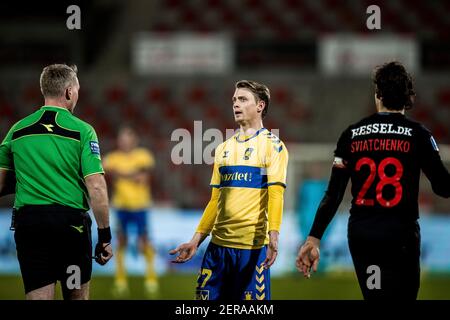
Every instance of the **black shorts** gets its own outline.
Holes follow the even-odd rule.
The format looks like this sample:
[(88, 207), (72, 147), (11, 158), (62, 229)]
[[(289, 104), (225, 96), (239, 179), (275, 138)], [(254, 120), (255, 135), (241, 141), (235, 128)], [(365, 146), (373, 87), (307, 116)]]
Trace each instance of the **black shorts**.
[(79, 270), (80, 284), (90, 281), (92, 270), (92, 260), (91, 219), (88, 213), (68, 207), (56, 205), (34, 205), (21, 207), (16, 213), (15, 230), (15, 238), (17, 254), (26, 293), (53, 283), (59, 280), (63, 289), (67, 289), (67, 280), (71, 276), (71, 289), (74, 283), (73, 275)]
[[(349, 246), (355, 269), (358, 280), (364, 299), (403, 300), (416, 300), (420, 284), (420, 228), (417, 222), (404, 223), (402, 228), (396, 228), (392, 224), (387, 228), (382, 228), (378, 225), (372, 225), (372, 228), (353, 225), (349, 229)], [(380, 275), (379, 288), (374, 285), (376, 281), (374, 277), (376, 271), (373, 266), (377, 267)], [(389, 228), (389, 232), (385, 231)]]

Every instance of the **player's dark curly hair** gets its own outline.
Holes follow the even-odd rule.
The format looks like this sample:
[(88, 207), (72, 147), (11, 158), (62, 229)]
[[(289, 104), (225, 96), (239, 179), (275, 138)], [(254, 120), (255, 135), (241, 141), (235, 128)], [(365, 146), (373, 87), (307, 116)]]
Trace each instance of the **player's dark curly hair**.
[(400, 62), (394, 61), (393, 62), (389, 62), (375, 68), (373, 76), (373, 81), (376, 86), (376, 92), (377, 98), (381, 99), (383, 104), (387, 109), (394, 110), (410, 109), (413, 105), (413, 97), (416, 95), (413, 87), (413, 81), (411, 76)]

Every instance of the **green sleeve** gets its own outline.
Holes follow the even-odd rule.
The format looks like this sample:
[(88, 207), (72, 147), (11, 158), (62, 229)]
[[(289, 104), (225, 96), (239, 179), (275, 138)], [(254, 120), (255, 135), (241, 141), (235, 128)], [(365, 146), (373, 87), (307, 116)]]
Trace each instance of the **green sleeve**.
[(6, 169), (9, 170), (14, 170), (13, 157), (11, 150), (11, 143), (13, 131), (14, 127), (10, 129), (10, 130), (3, 141), (0, 145), (0, 168)]
[(81, 162), (82, 174), (84, 178), (89, 175), (97, 173), (104, 173), (101, 161), (100, 149), (98, 139), (95, 130), (91, 126), (87, 126), (87, 127), (82, 133), (83, 135), (81, 141), (82, 145), (81, 156)]

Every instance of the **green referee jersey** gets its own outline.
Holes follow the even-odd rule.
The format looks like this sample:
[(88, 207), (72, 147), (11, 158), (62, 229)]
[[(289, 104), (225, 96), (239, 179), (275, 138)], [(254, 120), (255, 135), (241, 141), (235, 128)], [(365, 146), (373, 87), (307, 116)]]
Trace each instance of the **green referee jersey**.
[(104, 172), (102, 167), (98, 140), (95, 131), (92, 126), (74, 116), (67, 109), (53, 106), (44, 106), (37, 111), (17, 122), (10, 130), (0, 146), (0, 168), (15, 171), (17, 181), (15, 203), (15, 208), (19, 208), (25, 205), (39, 205), (58, 204), (88, 211), (89, 207), (87, 199), (88, 195), (84, 180), (89, 175)]

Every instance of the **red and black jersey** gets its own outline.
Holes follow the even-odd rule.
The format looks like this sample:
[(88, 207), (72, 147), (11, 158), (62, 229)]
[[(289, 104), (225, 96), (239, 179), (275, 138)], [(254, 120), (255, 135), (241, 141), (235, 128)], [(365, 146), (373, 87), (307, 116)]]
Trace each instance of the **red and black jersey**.
[(421, 169), (429, 180), (435, 193), (444, 197), (450, 197), (450, 176), (441, 160), (438, 147), (431, 133), (421, 124), (411, 120), (401, 113), (381, 112), (372, 115), (348, 127), (342, 134), (338, 140), (332, 174), (327, 192), (319, 207), (310, 235), (320, 238), (334, 215), (342, 199), (348, 180), (351, 179), (352, 205), (350, 211), (351, 215), (350, 222), (363, 223), (371, 221), (369, 225), (391, 221), (415, 221), (419, 218), (418, 205), (418, 200), (420, 173)]

